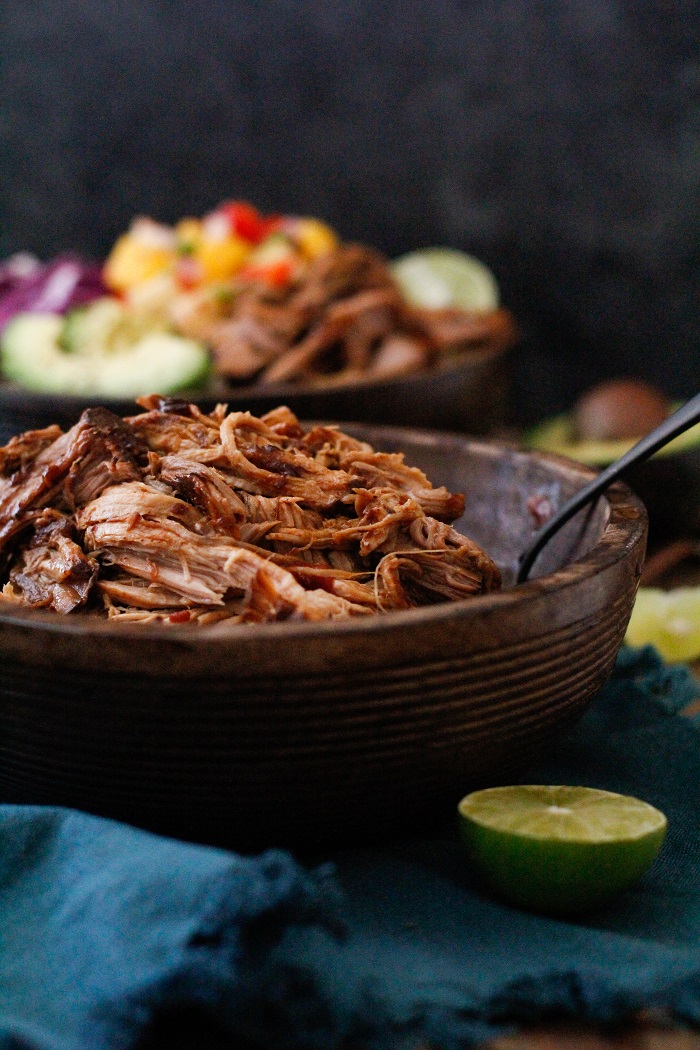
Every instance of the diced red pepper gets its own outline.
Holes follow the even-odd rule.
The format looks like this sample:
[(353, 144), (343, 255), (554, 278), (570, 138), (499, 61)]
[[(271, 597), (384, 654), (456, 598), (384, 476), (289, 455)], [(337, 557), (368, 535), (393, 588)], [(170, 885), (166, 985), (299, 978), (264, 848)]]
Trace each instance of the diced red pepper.
[(540, 492), (530, 497), (527, 501), (527, 508), (534, 522), (536, 528), (541, 527), (552, 515), (554, 511), (550, 497), (545, 493)]
[(262, 241), (270, 234), (280, 231), (283, 227), (285, 220), (284, 216), (280, 215), (271, 215), (269, 216), (262, 217), (263, 233), (261, 239)]
[(170, 623), (182, 623), (190, 621), (190, 612), (187, 610), (182, 610), (177, 612), (176, 612), (169, 615), (168, 619)]
[(293, 263), (291, 259), (283, 259), (275, 262), (257, 266), (253, 265), (245, 267), (238, 276), (245, 280), (257, 280), (262, 281), (274, 287), (284, 288), (290, 283), (293, 270)]
[(221, 204), (216, 210), (227, 216), (234, 233), (253, 244), (259, 243), (267, 234), (266, 221), (254, 206), (246, 202), (240, 201), (229, 201)]
[(178, 286), (185, 291), (190, 290), (198, 286), (201, 282), (203, 277), (201, 267), (196, 259), (190, 255), (182, 255), (176, 260), (175, 269), (175, 278)]

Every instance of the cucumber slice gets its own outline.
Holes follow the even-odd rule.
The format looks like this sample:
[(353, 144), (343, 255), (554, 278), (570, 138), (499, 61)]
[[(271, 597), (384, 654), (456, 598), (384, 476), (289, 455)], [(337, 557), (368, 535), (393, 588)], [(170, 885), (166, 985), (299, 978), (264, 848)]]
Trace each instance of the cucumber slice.
[(486, 265), (474, 257), (455, 249), (436, 247), (417, 250), (395, 260), (391, 264), (392, 273), (406, 300), (414, 306), (433, 309), (456, 307), (471, 311), (488, 312), (498, 308), (500, 299), (498, 286), (494, 275)]
[(6, 329), (0, 344), (0, 366), (5, 377), (30, 390), (41, 392), (118, 397), (131, 397), (153, 392), (169, 394), (203, 385), (210, 376), (210, 360), (206, 349), (198, 342), (165, 332), (154, 332), (143, 335), (128, 346), (108, 352), (99, 352), (93, 347), (85, 352), (67, 352), (60, 346), (65, 319), (54, 315), (29, 313), (18, 315)]

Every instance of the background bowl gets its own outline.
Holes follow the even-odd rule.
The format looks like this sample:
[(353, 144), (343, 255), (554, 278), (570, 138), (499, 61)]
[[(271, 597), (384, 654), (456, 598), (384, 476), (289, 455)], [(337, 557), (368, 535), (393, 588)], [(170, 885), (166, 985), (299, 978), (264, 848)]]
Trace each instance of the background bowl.
[[(680, 537), (694, 538), (700, 536), (700, 425), (696, 425), (676, 438), (651, 458), (635, 465), (627, 472), (625, 480), (641, 499), (649, 514), (649, 543), (651, 547), (659, 547)], [(572, 437), (571, 413), (566, 413), (543, 421), (523, 436), (524, 443), (531, 448), (558, 453), (599, 470), (621, 457), (634, 444), (636, 439), (619, 439), (610, 441), (590, 440), (575, 441)]]
[(629, 619), (644, 556), (647, 514), (626, 485), (615, 485), (591, 512), (577, 516), (544, 552), (531, 582), (512, 588), (517, 557), (537, 526), (529, 507), (546, 499), (555, 506), (591, 478), (591, 471), (560, 458), (450, 435), (346, 424), (344, 428), (386, 450), (402, 450), (436, 482), (467, 494), (467, 510), (456, 526), (482, 543), (503, 569), (504, 591), (464, 601), (352, 621), (202, 628), (119, 625), (85, 615), (65, 616), (0, 606), (0, 652), (4, 666), (0, 699), (0, 790), (5, 801), (71, 805), (181, 837), (247, 849), (272, 844), (314, 848), (328, 843), (416, 830), (422, 820), (449, 819), (459, 798), (474, 786), (506, 782), (578, 718), (610, 672)]
[[(208, 411), (219, 401), (227, 402), (231, 410), (244, 408), (258, 415), (285, 403), (301, 418), (353, 420), (462, 431), (477, 435), (489, 435), (507, 423), (513, 367), (514, 347), (501, 344), (460, 354), (429, 370), (394, 379), (312, 386), (285, 384), (233, 388), (218, 380), (209, 390), (177, 395), (196, 402)], [(65, 429), (71, 427), (84, 409), (98, 403), (123, 416), (135, 414), (134, 398), (117, 399), (34, 393), (9, 383), (0, 383), (0, 443), (5, 443), (15, 434), (57, 423)]]
[(663, 455), (658, 455), (642, 463), (636, 464), (629, 472), (626, 479), (629, 485), (641, 499), (648, 511), (650, 527), (650, 542), (656, 547), (672, 541), (680, 537), (700, 537), (700, 446)]

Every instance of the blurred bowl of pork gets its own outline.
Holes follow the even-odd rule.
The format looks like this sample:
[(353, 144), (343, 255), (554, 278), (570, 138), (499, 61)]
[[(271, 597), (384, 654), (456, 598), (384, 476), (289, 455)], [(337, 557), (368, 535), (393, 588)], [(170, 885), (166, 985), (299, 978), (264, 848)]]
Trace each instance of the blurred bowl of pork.
[[(0, 343), (0, 363), (5, 381), (0, 384), (0, 424), (5, 441), (15, 433), (56, 423), (69, 426), (82, 409), (99, 404), (123, 415), (134, 397), (155, 393), (180, 396), (209, 407), (219, 401), (260, 413), (284, 403), (302, 417), (380, 422), (489, 435), (504, 426), (508, 417), (513, 354), (519, 336), (512, 314), (500, 305), (495, 280), (486, 266), (459, 251), (429, 248), (389, 263), (379, 252), (360, 244), (339, 244), (293, 271), (282, 287), (255, 276), (183, 291), (169, 272), (116, 294), (108, 288), (89, 290), (96, 298), (60, 315), (26, 311), (7, 322)], [(52, 281), (61, 270), (47, 266), (39, 271)]]

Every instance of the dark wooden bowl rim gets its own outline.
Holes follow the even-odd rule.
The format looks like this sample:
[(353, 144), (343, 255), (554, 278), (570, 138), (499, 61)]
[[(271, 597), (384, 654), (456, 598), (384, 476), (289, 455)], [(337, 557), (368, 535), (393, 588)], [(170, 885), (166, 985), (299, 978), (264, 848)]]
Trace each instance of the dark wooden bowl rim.
[[(176, 655), (179, 672), (189, 656), (193, 662), (192, 675), (225, 668), (227, 655), (232, 658), (238, 649), (256, 652), (285, 648), (290, 657), (289, 672), (293, 674), (297, 645), (306, 650), (315, 642), (327, 644), (331, 640), (342, 647), (344, 639), (357, 653), (364, 643), (378, 648), (396, 632), (418, 639), (424, 632), (447, 629), (452, 624), (466, 625), (487, 615), (497, 620), (499, 612), (518, 605), (527, 606), (542, 598), (550, 602), (555, 593), (560, 596), (624, 560), (637, 545), (644, 544), (647, 520), (644, 505), (624, 483), (618, 482), (607, 491), (608, 518), (601, 536), (589, 553), (560, 569), (520, 585), (470, 599), (363, 618), (315, 622), (290, 622), (239, 626), (155, 625), (115, 624), (96, 616), (83, 615), (67, 616), (0, 603), (0, 649), (27, 662), (50, 664), (52, 660), (69, 665), (97, 668), (99, 647), (107, 644), (104, 670), (111, 670), (108, 660), (115, 658), (122, 669), (129, 666), (130, 652), (136, 669), (148, 673), (167, 673), (169, 662)], [(596, 472), (563, 456), (522, 449), (496, 442), (397, 427), (373, 427), (394, 439), (407, 435), (439, 439), (448, 437), (497, 454), (509, 453), (559, 465), (579, 474), (583, 483)], [(82, 655), (81, 645), (92, 641), (96, 651)], [(282, 660), (274, 659), (272, 665), (280, 665), (277, 673), (282, 674)], [(274, 674), (276, 670), (262, 668), (260, 674)], [(249, 667), (249, 674), (255, 678), (256, 667)], [(241, 655), (233, 662), (240, 666)]]
[[(330, 380), (312, 384), (278, 383), (272, 384), (232, 385), (217, 377), (207, 386), (196, 390), (177, 393), (174, 397), (209, 403), (230, 399), (250, 401), (252, 408), (257, 400), (279, 399), (282, 404), (285, 398), (314, 397), (345, 391), (372, 392), (387, 389), (420, 386), (427, 377), (469, 371), (475, 366), (485, 362), (507, 356), (512, 352), (513, 346), (498, 346), (471, 349), (452, 354), (434, 366), (402, 376), (378, 378), (350, 382)], [(25, 408), (32, 403), (42, 410), (60, 406), (61, 410), (75, 412), (76, 418), (87, 405), (96, 402), (125, 415), (131, 405), (134, 412), (138, 411), (134, 398), (63, 394), (33, 391), (4, 380), (0, 382), (0, 408)]]

